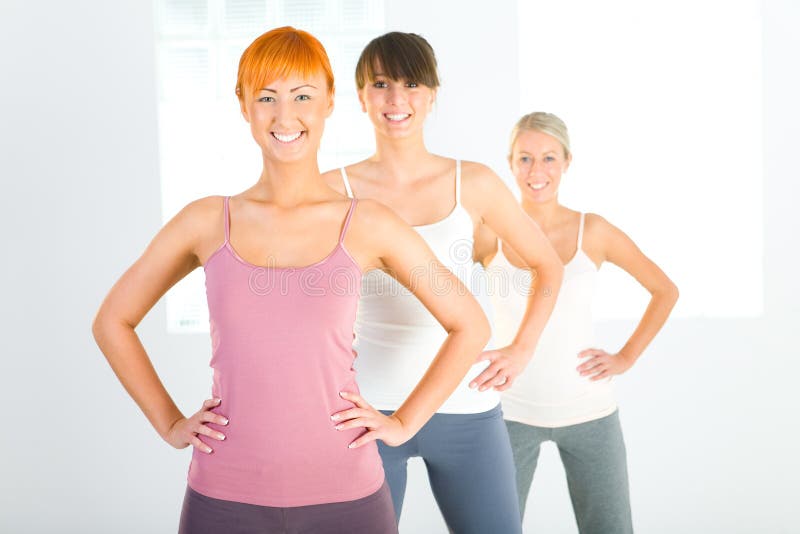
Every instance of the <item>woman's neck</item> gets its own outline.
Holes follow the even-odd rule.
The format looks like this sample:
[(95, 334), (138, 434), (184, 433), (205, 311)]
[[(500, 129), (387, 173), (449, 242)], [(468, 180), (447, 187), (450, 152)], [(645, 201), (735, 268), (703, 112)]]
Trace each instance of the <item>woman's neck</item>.
[(432, 161), (436, 157), (429, 152), (425, 146), (422, 134), (403, 138), (387, 138), (376, 134), (376, 150), (374, 155), (368, 159), (372, 162), (379, 165), (384, 172), (384, 177), (403, 181), (409, 178), (414, 178), (420, 176), (420, 171), (428, 161)]
[(539, 226), (545, 232), (555, 224), (563, 207), (558, 202), (557, 196), (545, 202), (533, 202), (527, 199), (523, 198), (521, 205), (523, 209)]
[(321, 176), (316, 158), (287, 163), (270, 160), (264, 157), (262, 173), (257, 183), (252, 190), (260, 199), (271, 202), (283, 207), (292, 207), (312, 199), (324, 198), (326, 193), (330, 191), (325, 184)]

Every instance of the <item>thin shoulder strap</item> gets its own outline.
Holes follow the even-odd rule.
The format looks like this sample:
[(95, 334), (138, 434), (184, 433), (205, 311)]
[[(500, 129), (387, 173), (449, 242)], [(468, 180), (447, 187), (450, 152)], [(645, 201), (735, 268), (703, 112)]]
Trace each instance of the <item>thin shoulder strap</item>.
[(579, 252), (582, 248), (582, 242), (584, 229), (585, 213), (581, 212), (580, 217), (579, 231), (578, 236), (577, 245), (577, 249)]
[(345, 236), (354, 210), (357, 203), (357, 199), (352, 198), (350, 206), (347, 214), (340, 234), (339, 241), (340, 245), (344, 240)]
[(342, 167), (341, 170), (343, 181), (347, 195), (350, 198), (354, 198), (354, 197), (345, 168), (346, 167)]
[(460, 205), (461, 201), (461, 161), (456, 159), (456, 180), (455, 189), (456, 201), (456, 205)]
[(225, 238), (225, 243), (229, 242), (230, 236), (230, 223), (229, 206), (230, 196), (226, 196), (224, 199), (224, 216)]

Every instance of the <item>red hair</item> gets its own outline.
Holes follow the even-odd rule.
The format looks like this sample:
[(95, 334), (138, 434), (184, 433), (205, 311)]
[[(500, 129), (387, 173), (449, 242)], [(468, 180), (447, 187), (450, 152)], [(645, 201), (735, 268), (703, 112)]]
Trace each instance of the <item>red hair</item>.
[(334, 93), (334, 77), (326, 51), (320, 42), (309, 33), (289, 26), (285, 26), (268, 31), (254, 40), (242, 55), (239, 64), (236, 89), (236, 93), (241, 102), (245, 90), (252, 92), (259, 90), (275, 80), (295, 75), (305, 78), (322, 73), (326, 79), (329, 96)]

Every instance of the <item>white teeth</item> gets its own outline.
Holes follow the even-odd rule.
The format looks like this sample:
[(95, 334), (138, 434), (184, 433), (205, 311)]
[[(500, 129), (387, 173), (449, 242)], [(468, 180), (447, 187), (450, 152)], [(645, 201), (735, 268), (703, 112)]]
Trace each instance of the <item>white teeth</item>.
[(409, 117), (410, 117), (410, 114), (386, 114), (385, 117), (391, 121), (400, 121), (404, 120)]
[(545, 183), (530, 183), (527, 185), (534, 190), (540, 190), (547, 186), (547, 182), (543, 182)]
[(291, 134), (280, 134), (276, 132), (272, 132), (272, 134), (275, 138), (284, 143), (288, 143), (293, 141), (297, 139), (301, 136), (302, 132), (299, 132)]

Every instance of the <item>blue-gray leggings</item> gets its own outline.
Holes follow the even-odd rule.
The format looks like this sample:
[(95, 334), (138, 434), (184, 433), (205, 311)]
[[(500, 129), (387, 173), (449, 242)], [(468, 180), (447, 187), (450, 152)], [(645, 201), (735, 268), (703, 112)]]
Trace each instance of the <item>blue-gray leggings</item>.
[(516, 477), (521, 509), (523, 515), (538, 458), (541, 443), (545, 441), (556, 442), (565, 470), (571, 499), (580, 534), (628, 534), (633, 532), (629, 495), (626, 454), (618, 413), (614, 411), (611, 415), (595, 420), (579, 424), (555, 428), (538, 427), (516, 422), (506, 421), (517, 471)]
[(500, 405), (486, 412), (473, 414), (435, 414), (412, 439), (398, 447), (389, 447), (378, 441), (379, 448), (390, 489), (398, 522), (401, 514), (407, 479), (407, 460), (412, 457), (422, 457), (426, 466), (433, 494), (450, 531), (459, 534), (521, 534), (521, 518), (518, 506), (513, 459)]

